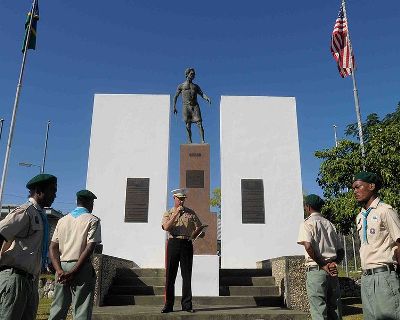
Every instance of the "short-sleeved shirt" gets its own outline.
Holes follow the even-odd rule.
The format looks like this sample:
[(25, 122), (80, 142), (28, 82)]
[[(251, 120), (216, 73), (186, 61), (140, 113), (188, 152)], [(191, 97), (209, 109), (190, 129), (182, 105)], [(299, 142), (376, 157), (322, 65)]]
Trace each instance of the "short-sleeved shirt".
[(82, 253), (85, 249), (87, 244), (92, 242), (101, 243), (101, 232), (100, 219), (90, 213), (85, 213), (76, 218), (69, 214), (61, 218), (58, 222), (51, 241), (59, 244), (60, 257), (60, 261), (77, 261)]
[(367, 211), (363, 208), (356, 218), (357, 229), (361, 241), (360, 256), (362, 269), (369, 269), (389, 264), (395, 264), (396, 260), (394, 253), (396, 246), (395, 242), (400, 238), (400, 221), (397, 213), (390, 205), (383, 203), (378, 197), (369, 205), (372, 209), (368, 215), (367, 220), (367, 243), (363, 243), (363, 222), (364, 216), (360, 213)]
[[(184, 208), (183, 212), (175, 221), (172, 227), (169, 231), (169, 238), (175, 237), (180, 238), (190, 238), (194, 231), (202, 225), (202, 224), (197, 215), (192, 209), (186, 207), (182, 207)], [(162, 225), (168, 221), (169, 221), (175, 209), (171, 207), (171, 209), (165, 212), (162, 221)]]
[[(307, 242), (311, 243), (312, 248), (316, 255), (326, 262), (333, 261), (337, 258), (337, 251), (343, 248), (338, 235), (334, 226), (330, 221), (325, 218), (318, 212), (314, 212), (300, 225), (298, 239), (297, 243)], [(305, 251), (305, 262), (306, 266), (318, 265)]]
[(0, 233), (6, 240), (1, 249), (0, 262), (0, 266), (8, 266), (20, 269), (34, 276), (38, 276), (41, 270), (41, 261), (43, 234), (43, 223), (41, 215), (42, 209), (33, 198), (29, 198), (29, 202), (15, 209), (4, 218), (0, 223)]

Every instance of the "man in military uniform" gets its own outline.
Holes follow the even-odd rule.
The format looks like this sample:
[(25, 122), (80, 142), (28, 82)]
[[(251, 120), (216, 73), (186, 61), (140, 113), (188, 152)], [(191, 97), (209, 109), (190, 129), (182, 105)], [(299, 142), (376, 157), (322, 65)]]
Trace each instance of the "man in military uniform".
[(66, 318), (71, 302), (73, 306), (73, 316), (75, 320), (82, 320), (91, 319), (93, 304), (93, 299), (95, 283), (96, 279), (93, 267), (91, 263), (91, 256), (94, 251), (96, 244), (101, 243), (101, 238), (100, 219), (92, 214), (94, 202), (97, 198), (90, 190), (81, 190), (76, 193), (77, 199), (77, 208), (70, 213), (59, 220), (53, 235), (50, 247), (50, 257), (53, 265), (56, 271), (56, 282), (54, 299), (51, 306), (50, 315), (49, 319), (54, 320)]
[(174, 114), (177, 114), (176, 104), (178, 96), (182, 93), (182, 103), (183, 101), (182, 110), (183, 118), (186, 124), (187, 135), (189, 143), (192, 143), (191, 123), (196, 123), (199, 129), (200, 134), (202, 143), (205, 143), (204, 136), (204, 129), (202, 125), (202, 120), (200, 108), (197, 99), (197, 95), (199, 95), (204, 99), (211, 105), (211, 101), (209, 97), (203, 93), (200, 87), (192, 82), (195, 77), (195, 70), (192, 68), (187, 68), (185, 71), (186, 81), (179, 85), (173, 100), (173, 110)]
[(337, 274), (337, 264), (344, 258), (344, 251), (335, 228), (332, 223), (322, 216), (320, 211), (325, 202), (318, 196), (314, 194), (310, 194), (304, 198), (304, 209), (308, 216), (306, 220), (301, 224), (297, 243), (305, 246), (305, 262), (307, 274), (306, 285), (307, 293), (310, 306), (310, 312), (313, 320), (326, 319), (332, 320), (337, 319), (342, 319), (341, 310), (340, 289)]
[(50, 207), (56, 197), (57, 187), (57, 178), (49, 174), (39, 174), (30, 180), (26, 186), (29, 190), (29, 199), (27, 203), (15, 209), (0, 222), (0, 245), (1, 249), (0, 260), (0, 318), (4, 320), (26, 320), (35, 319), (38, 305), (38, 284), (41, 268), (47, 265), (47, 255), (49, 231), (49, 226), (44, 208)]
[(162, 221), (162, 229), (168, 232), (168, 239), (166, 257), (166, 273), (165, 296), (165, 305), (161, 312), (164, 313), (172, 312), (175, 298), (175, 281), (179, 264), (180, 264), (183, 283), (182, 284), (182, 298), (181, 303), (183, 311), (194, 312), (192, 304), (191, 279), (192, 274), (193, 252), (193, 247), (192, 240), (199, 236), (204, 236), (203, 226), (196, 214), (192, 209), (183, 206), (186, 198), (186, 189), (177, 189), (172, 191), (174, 200), (174, 207), (164, 213)]
[(363, 273), (361, 280), (361, 292), (364, 320), (377, 319), (400, 319), (400, 285), (399, 275), (395, 271), (395, 266), (400, 264), (400, 222), (397, 212), (389, 205), (384, 203), (378, 196), (378, 192), (381, 186), (380, 180), (375, 173), (363, 171), (355, 175), (352, 186), (356, 200), (362, 208), (356, 219), (357, 228), (361, 242), (360, 254)]

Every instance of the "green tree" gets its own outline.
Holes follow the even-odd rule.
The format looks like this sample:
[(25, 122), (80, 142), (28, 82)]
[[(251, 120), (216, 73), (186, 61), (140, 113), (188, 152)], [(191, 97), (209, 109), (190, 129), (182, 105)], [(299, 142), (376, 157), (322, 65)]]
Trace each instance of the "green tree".
[(221, 213), (221, 189), (219, 186), (212, 191), (212, 196), (210, 200), (210, 205), (218, 210), (218, 215), (222, 214)]
[[(327, 202), (322, 212), (329, 217), (343, 234), (348, 234), (352, 226), (359, 209), (351, 190), (353, 176), (364, 168), (359, 143), (353, 139), (358, 135), (357, 124), (349, 124), (345, 133), (349, 139), (340, 140), (337, 147), (316, 151), (315, 156), (322, 160), (317, 180), (323, 191)], [(400, 208), (400, 101), (395, 111), (385, 116), (382, 120), (374, 113), (369, 115), (363, 125), (366, 155), (364, 161), (366, 170), (377, 173), (382, 179), (383, 187), (380, 191), (380, 195), (383, 200), (395, 208)]]

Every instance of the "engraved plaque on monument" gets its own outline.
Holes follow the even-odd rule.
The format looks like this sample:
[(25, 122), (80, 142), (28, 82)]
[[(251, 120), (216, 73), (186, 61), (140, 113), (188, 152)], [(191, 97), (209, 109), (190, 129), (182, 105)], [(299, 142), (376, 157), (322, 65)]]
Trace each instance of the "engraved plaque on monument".
[(204, 170), (187, 170), (186, 173), (186, 187), (189, 188), (204, 188)]
[(148, 222), (149, 191), (149, 178), (127, 178), (126, 191), (125, 214), (125, 222), (130, 222), (139, 223)]
[(264, 192), (263, 181), (262, 179), (241, 179), (242, 206), (242, 224), (264, 224), (265, 222)]

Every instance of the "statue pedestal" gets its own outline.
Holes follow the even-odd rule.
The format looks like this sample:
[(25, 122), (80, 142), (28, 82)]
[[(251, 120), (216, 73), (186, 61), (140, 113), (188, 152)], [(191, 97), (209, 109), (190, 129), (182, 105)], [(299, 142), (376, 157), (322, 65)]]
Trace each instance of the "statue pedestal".
[(194, 255), (215, 255), (217, 251), (217, 215), (210, 213), (210, 148), (209, 144), (182, 144), (180, 147), (180, 187), (188, 189), (188, 196), (185, 205), (195, 211), (203, 224), (207, 224), (206, 234), (204, 238), (198, 238), (194, 243)]

